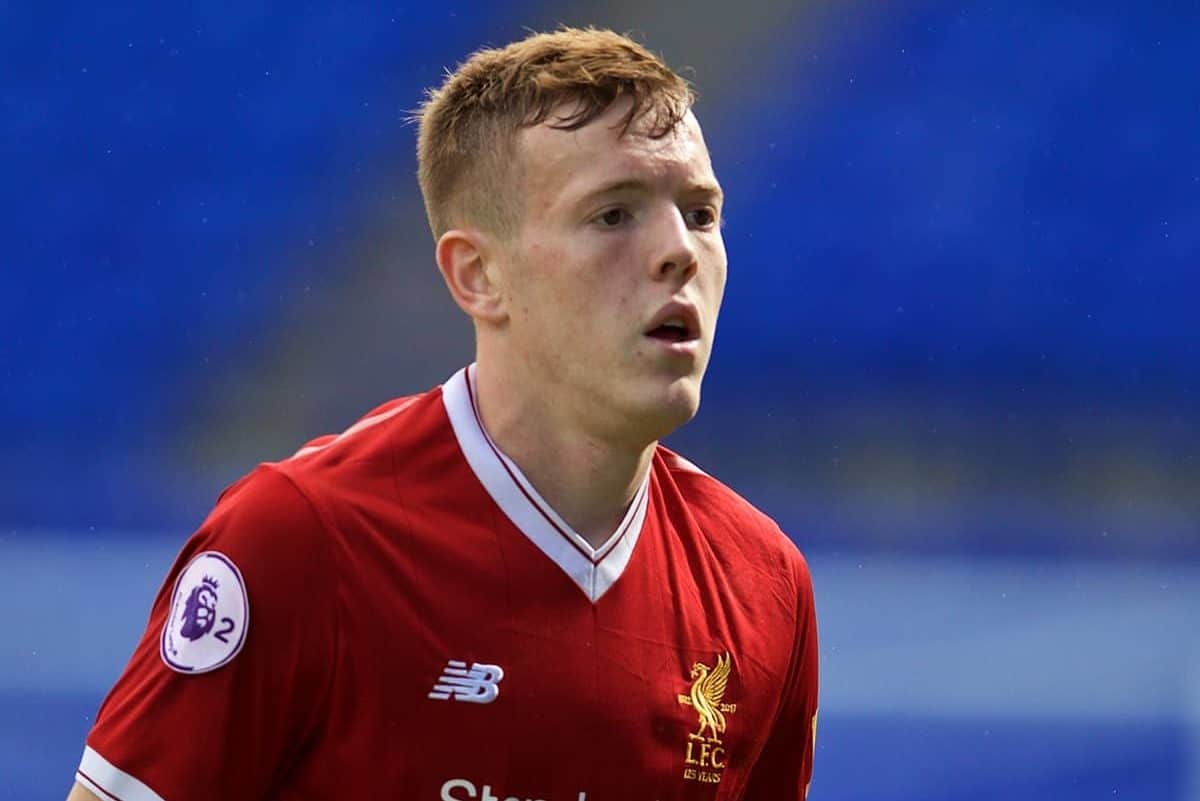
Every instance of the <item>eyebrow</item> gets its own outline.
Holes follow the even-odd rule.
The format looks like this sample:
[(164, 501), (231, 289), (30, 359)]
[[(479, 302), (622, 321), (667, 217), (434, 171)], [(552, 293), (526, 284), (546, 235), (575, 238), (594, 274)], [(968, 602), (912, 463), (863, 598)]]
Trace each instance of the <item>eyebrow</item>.
[[(615, 180), (587, 193), (579, 199), (578, 203), (582, 205), (602, 196), (630, 191), (648, 193), (651, 188), (647, 182), (636, 178), (625, 178)], [(714, 182), (703, 181), (690, 183), (685, 187), (684, 194), (695, 195), (705, 195), (713, 197), (720, 201), (724, 200), (724, 192), (720, 185)]]

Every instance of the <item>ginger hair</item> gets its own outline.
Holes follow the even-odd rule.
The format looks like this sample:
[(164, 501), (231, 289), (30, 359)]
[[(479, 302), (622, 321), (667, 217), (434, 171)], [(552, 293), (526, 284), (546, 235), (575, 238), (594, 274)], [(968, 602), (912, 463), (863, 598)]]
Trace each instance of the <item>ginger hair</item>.
[(509, 236), (519, 227), (522, 211), (517, 190), (523, 167), (516, 151), (519, 131), (544, 123), (560, 130), (578, 130), (604, 113), (618, 99), (628, 98), (632, 101), (620, 123), (622, 136), (637, 122), (641, 133), (658, 139), (678, 126), (696, 99), (689, 83), (638, 42), (608, 29), (564, 27), (549, 33), (536, 33), (504, 47), (480, 49), (450, 73), (440, 87), (428, 91), (426, 100), (414, 116), (418, 124), (418, 178), (434, 239), (453, 228), (474, 225), (500, 236)]

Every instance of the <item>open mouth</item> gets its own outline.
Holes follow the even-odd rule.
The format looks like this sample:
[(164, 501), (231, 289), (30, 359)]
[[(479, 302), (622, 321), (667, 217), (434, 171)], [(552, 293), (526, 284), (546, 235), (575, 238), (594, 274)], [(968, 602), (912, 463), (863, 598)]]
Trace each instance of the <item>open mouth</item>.
[(646, 335), (653, 338), (669, 342), (683, 342), (696, 338), (689, 330), (686, 324), (680, 321), (668, 321), (649, 330)]
[(645, 333), (646, 336), (667, 344), (683, 344), (698, 340), (701, 332), (698, 311), (690, 304), (679, 302), (670, 302), (659, 310), (650, 321)]

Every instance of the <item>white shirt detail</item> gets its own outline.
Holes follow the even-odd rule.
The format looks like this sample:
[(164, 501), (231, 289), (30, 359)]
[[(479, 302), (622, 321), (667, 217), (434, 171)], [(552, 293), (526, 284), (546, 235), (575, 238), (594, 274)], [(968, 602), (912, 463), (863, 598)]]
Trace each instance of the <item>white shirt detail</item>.
[(427, 697), (436, 700), (448, 700), (452, 698), (457, 701), (486, 704), (495, 701), (499, 694), (499, 683), (504, 677), (503, 669), (497, 665), (474, 663), (468, 668), (466, 662), (455, 660), (449, 660), (446, 667)]
[(669, 454), (666, 459), (669, 467), (685, 472), (706, 476), (709, 475), (703, 470), (689, 460), (677, 454)]
[(593, 548), (587, 540), (572, 529), (540, 495), (512, 460), (502, 453), (482, 427), (471, 392), (475, 379), (475, 364), (459, 371), (442, 386), (443, 402), (462, 452), (479, 481), (503, 512), (536, 546), (574, 581), (591, 601), (596, 602), (618, 580), (630, 561), (644, 524), (648, 505), (649, 470), (638, 490), (624, 518), (609, 538), (599, 548)]
[(80, 764), (75, 777), (78, 782), (100, 798), (109, 801), (116, 799), (120, 801), (165, 801), (162, 797), (136, 778), (119, 769), (90, 747), (85, 747)]

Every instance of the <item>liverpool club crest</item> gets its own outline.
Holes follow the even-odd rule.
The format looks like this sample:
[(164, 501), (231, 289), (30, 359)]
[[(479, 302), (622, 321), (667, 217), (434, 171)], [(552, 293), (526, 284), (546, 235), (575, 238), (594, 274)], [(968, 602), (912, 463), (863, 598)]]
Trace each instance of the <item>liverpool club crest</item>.
[(698, 718), (698, 728), (689, 735), (685, 747), (685, 763), (684, 778), (709, 783), (718, 783), (726, 766), (726, 750), (722, 739), (727, 727), (727, 715), (735, 713), (737, 705), (723, 702), (732, 669), (730, 653), (718, 655), (712, 667), (698, 661), (692, 665), (689, 675), (692, 681), (689, 693), (677, 695), (679, 703), (694, 708)]

